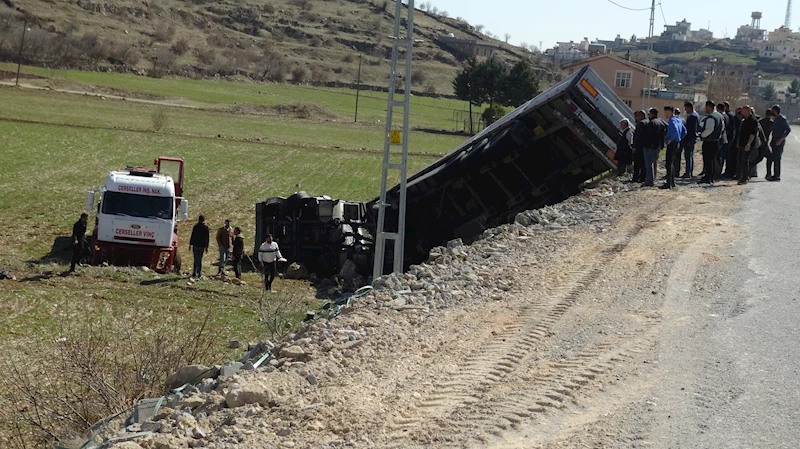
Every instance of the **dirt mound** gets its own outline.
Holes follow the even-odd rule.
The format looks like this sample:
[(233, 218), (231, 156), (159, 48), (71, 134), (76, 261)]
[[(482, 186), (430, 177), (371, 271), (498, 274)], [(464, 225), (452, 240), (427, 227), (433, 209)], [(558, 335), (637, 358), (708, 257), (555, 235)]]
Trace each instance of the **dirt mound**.
[(236, 105), (232, 108), (233, 112), (246, 114), (265, 115), (286, 117), (300, 119), (329, 121), (339, 119), (337, 115), (318, 105), (312, 104), (302, 104), (298, 103), (294, 104), (262, 105), (245, 103)]

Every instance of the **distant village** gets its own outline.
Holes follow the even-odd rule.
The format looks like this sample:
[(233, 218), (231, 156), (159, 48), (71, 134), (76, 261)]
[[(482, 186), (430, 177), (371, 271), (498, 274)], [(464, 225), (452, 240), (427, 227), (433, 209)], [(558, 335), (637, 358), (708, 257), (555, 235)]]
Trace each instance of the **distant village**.
[[(553, 47), (543, 51), (543, 56), (570, 73), (587, 65), (591, 65), (632, 109), (639, 109), (645, 104), (658, 107), (662, 104), (674, 104), (685, 101), (701, 102), (707, 99), (714, 78), (735, 91), (738, 98), (754, 101), (769, 101), (793, 104), (798, 103), (797, 80), (793, 88), (792, 81), (800, 77), (800, 34), (783, 25), (771, 32), (761, 28), (762, 12), (752, 12), (749, 24), (738, 27), (735, 37), (720, 39), (707, 29), (692, 30), (692, 24), (684, 19), (673, 25), (666, 25), (662, 33), (650, 39), (631, 36), (629, 40), (617, 35), (614, 40), (584, 39), (578, 42), (559, 42)], [(712, 92), (713, 96), (719, 97), (720, 93)]]

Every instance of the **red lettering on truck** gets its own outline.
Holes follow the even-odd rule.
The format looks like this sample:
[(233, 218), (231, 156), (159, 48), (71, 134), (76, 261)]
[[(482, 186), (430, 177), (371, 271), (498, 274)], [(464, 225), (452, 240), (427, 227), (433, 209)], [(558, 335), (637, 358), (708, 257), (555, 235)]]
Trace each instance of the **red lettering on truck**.
[(123, 229), (117, 228), (115, 230), (115, 234), (118, 235), (128, 236), (139, 237), (144, 235), (142, 231), (138, 230)]

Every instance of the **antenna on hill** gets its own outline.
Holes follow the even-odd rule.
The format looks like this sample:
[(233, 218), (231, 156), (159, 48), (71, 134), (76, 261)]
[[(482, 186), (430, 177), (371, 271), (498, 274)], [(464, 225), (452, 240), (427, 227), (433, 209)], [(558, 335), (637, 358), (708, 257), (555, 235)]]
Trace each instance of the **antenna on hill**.
[(791, 28), (792, 5), (792, 0), (787, 0), (787, 6), (784, 24), (787, 28)]

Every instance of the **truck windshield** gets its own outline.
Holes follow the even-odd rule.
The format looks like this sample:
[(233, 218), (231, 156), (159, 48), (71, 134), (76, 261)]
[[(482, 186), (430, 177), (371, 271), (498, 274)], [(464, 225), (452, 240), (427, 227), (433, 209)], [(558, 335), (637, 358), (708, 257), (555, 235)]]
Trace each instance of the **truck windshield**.
[(112, 215), (127, 215), (133, 217), (148, 218), (173, 219), (174, 200), (169, 197), (160, 197), (140, 195), (116, 192), (105, 192), (103, 196), (102, 213)]

